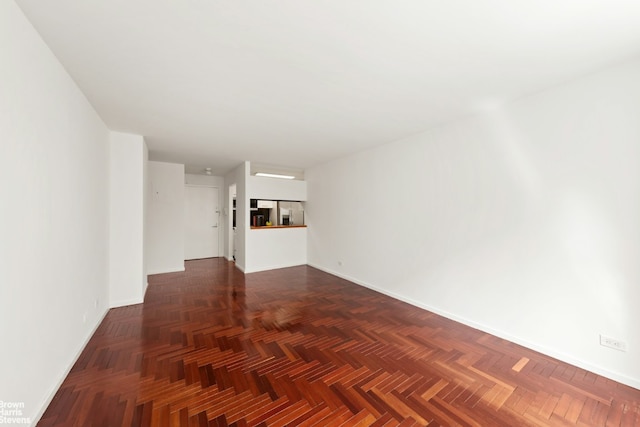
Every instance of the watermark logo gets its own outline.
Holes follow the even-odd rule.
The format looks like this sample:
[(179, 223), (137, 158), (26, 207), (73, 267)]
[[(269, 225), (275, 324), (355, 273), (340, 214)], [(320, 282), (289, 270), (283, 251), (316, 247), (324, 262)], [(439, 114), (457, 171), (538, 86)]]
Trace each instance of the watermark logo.
[(31, 424), (32, 421), (30, 417), (24, 417), (23, 413), (25, 406), (24, 402), (10, 401), (4, 401), (0, 400), (0, 425), (8, 425)]

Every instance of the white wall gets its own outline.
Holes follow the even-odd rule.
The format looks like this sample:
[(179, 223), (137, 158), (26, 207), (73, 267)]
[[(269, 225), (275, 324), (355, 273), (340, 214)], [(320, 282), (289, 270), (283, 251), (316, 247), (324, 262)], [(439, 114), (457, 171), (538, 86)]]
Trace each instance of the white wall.
[(246, 273), (248, 273), (307, 264), (307, 228), (303, 227), (293, 227), (291, 228), (259, 229), (250, 229), (247, 237), (246, 254), (247, 264)]
[(143, 185), (142, 183), (143, 190), (143, 231), (142, 248), (143, 256), (142, 254), (143, 264), (143, 285), (142, 294), (144, 298), (148, 285), (147, 275), (148, 273), (148, 256), (146, 246), (149, 233), (148, 224), (150, 190), (149, 177), (149, 151), (145, 141), (143, 145)]
[[(199, 185), (219, 188), (221, 193), (224, 185), (224, 177), (210, 175), (194, 174), (184, 174), (184, 183), (188, 185)], [(222, 200), (221, 203), (222, 206)]]
[[(640, 389), (640, 285), (640, 61), (636, 60), (586, 77), (471, 118), (453, 122), (416, 136), (306, 170), (309, 193), (306, 209), (309, 237), (309, 263), (428, 309), (634, 386)], [(628, 341), (627, 353), (599, 346), (599, 333)]]
[(110, 257), (109, 279), (110, 293), (110, 307), (116, 307), (141, 303), (147, 283), (144, 258), (145, 218), (145, 164), (148, 153), (142, 136), (111, 131), (110, 144)]
[(290, 180), (275, 178), (249, 176), (247, 183), (247, 190), (250, 199), (288, 200), (291, 201), (307, 201), (307, 182), (299, 180)]
[(24, 402), (23, 416), (36, 421), (105, 313), (108, 305), (108, 258), (109, 184), (108, 180), (109, 132), (94, 110), (12, 0), (0, 3), (0, 165), (0, 324), (2, 328), (0, 359), (0, 401)]
[(155, 274), (176, 271), (184, 271), (184, 165), (169, 163), (149, 161), (149, 188), (148, 237), (146, 243), (146, 249), (148, 257), (148, 274)]

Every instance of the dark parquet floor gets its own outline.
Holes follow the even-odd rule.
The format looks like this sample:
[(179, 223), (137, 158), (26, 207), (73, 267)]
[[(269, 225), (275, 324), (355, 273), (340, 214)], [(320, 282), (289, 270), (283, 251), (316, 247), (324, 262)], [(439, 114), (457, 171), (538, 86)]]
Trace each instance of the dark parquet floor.
[(633, 426), (640, 425), (640, 391), (556, 360), (305, 266), (244, 275), (222, 258), (186, 262), (186, 272), (151, 276), (144, 304), (110, 310), (42, 417), (39, 426), (77, 425), (82, 426), (420, 426)]

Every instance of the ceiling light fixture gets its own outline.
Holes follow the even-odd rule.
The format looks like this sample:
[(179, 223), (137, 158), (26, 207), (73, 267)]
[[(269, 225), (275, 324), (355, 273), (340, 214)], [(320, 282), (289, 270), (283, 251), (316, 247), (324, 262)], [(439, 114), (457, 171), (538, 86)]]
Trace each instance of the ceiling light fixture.
[(211, 175), (212, 173), (212, 169), (210, 168), (205, 168), (205, 174), (207, 175)]
[(255, 176), (266, 177), (272, 178), (289, 179), (293, 179), (296, 177), (289, 175), (273, 174), (269, 173), (265, 173), (259, 172), (260, 173), (256, 173)]

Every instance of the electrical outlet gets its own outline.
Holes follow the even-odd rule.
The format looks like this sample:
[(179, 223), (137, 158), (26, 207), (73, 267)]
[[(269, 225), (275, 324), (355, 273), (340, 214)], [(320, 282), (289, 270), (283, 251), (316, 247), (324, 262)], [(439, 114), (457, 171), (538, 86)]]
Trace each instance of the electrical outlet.
[(82, 319), (83, 323), (86, 323), (87, 317), (87, 312), (84, 312), (83, 317), (82, 315)]
[(600, 344), (603, 346), (615, 349), (621, 351), (626, 352), (627, 350), (627, 343), (624, 341), (620, 340), (610, 337), (604, 335), (600, 335)]
[(96, 298), (94, 301), (94, 308), (98, 308), (99, 304), (99, 298)]

